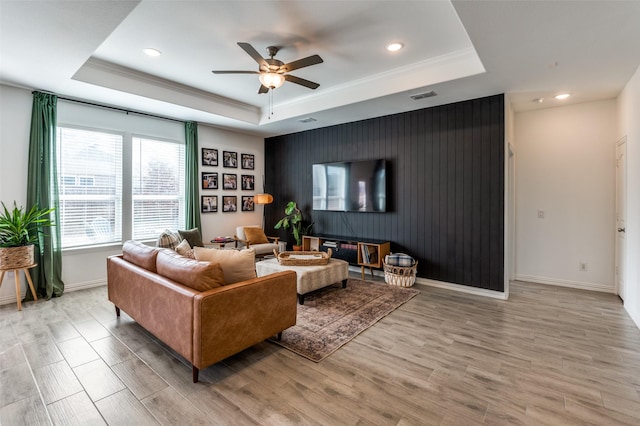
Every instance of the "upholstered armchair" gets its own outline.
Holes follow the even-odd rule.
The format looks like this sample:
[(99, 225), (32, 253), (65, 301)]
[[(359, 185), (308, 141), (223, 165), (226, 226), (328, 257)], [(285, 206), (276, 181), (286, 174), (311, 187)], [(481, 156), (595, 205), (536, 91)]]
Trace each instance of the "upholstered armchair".
[(240, 226), (236, 228), (236, 235), (233, 237), (236, 242), (236, 248), (253, 248), (255, 251), (256, 257), (263, 257), (267, 255), (273, 254), (274, 249), (279, 250), (279, 237), (270, 237), (266, 236), (261, 226), (257, 225), (251, 225), (247, 226)]

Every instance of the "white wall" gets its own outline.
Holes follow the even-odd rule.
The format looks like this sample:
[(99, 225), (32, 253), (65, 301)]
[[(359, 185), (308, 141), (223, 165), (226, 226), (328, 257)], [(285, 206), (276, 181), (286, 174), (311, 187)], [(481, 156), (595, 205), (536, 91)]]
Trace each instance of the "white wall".
[[(516, 113), (515, 138), (517, 146), (516, 217), (516, 279), (535, 282), (611, 292), (615, 292), (614, 275), (615, 180), (616, 102), (611, 100)], [(587, 271), (579, 271), (581, 261), (587, 264)], [(538, 218), (538, 210), (544, 211), (544, 219)]]
[[(0, 85), (0, 200), (8, 204), (16, 200), (19, 205), (26, 203), (26, 193), (29, 135), (32, 99), (31, 91), (8, 86)], [(240, 174), (255, 174), (256, 191), (245, 191), (201, 190), (202, 194), (210, 193), (219, 196), (219, 204), (223, 195), (237, 195), (239, 204), (242, 195), (253, 195), (262, 191), (262, 177), (264, 173), (264, 143), (262, 138), (219, 129), (199, 124), (199, 143), (201, 147), (217, 148), (221, 157), (223, 149), (238, 152), (238, 160), (241, 153), (255, 154), (255, 170), (229, 169), (223, 168), (221, 162), (219, 167), (199, 167), (207, 171), (218, 171), (220, 181), (222, 172), (236, 173), (240, 184)], [(62, 275), (67, 291), (106, 284), (106, 257), (121, 252), (120, 246), (80, 250), (67, 250), (63, 252), (63, 270)], [(243, 224), (260, 224), (262, 220), (262, 209), (258, 205), (255, 212), (209, 213), (202, 215), (202, 226), (203, 240), (207, 241), (218, 235), (233, 235), (237, 226)], [(82, 116), (86, 125), (93, 125), (100, 128), (110, 128), (105, 117), (123, 114), (103, 109), (83, 107), (79, 105), (60, 102), (58, 108), (59, 121), (74, 122), (74, 116)], [(172, 137), (184, 139), (184, 132), (182, 124), (172, 124), (163, 120), (150, 120), (151, 125), (138, 131), (150, 136), (156, 135), (167, 137), (167, 131), (172, 132)], [(0, 293), (0, 303), (15, 303), (15, 289), (12, 275), (6, 274)], [(26, 291), (24, 278), (22, 278), (22, 296)]]
[(639, 328), (640, 326), (640, 183), (640, 68), (638, 68), (634, 75), (626, 85), (618, 99), (618, 121), (617, 140), (627, 135), (627, 197), (626, 232), (626, 268), (625, 272), (626, 294), (624, 306)]

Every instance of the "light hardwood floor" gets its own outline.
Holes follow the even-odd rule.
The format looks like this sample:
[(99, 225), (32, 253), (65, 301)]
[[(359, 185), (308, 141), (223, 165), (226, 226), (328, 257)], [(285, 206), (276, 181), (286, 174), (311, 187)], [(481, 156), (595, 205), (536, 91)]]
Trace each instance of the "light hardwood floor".
[(422, 286), (418, 295), (320, 363), (311, 362), (267, 341), (200, 372), (201, 383), (191, 384), (191, 369), (124, 314), (118, 321), (104, 287), (68, 293), (59, 299), (26, 303), (20, 313), (14, 305), (0, 306), (0, 425), (63, 424), (138, 424), (284, 425), (288, 424), (367, 425), (579, 424), (640, 425), (640, 332), (625, 312), (619, 299), (613, 295), (516, 282), (512, 284), (510, 301), (501, 301)]

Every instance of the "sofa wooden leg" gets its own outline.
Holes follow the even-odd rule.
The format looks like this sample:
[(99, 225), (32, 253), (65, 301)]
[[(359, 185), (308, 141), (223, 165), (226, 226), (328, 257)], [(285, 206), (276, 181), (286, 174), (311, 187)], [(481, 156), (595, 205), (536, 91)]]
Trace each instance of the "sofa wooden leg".
[(280, 333), (277, 333), (276, 340), (281, 341), (282, 337), (282, 332), (278, 332)]
[(305, 304), (304, 303), (304, 294), (298, 294), (298, 303), (301, 305)]
[(342, 279), (342, 288), (346, 288), (347, 287), (347, 283), (348, 279), (344, 279), (343, 281)]
[(119, 317), (120, 317), (120, 308), (116, 306), (115, 305), (116, 316)]
[(198, 383), (199, 369), (196, 367), (192, 365), (192, 369), (193, 383)]

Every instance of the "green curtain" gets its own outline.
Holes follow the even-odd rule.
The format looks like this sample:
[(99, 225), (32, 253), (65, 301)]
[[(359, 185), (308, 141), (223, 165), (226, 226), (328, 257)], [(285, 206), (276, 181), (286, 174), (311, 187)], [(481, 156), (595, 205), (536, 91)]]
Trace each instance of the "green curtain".
[[(56, 137), (57, 96), (35, 91), (33, 95), (33, 103), (31, 121), (28, 167), (27, 200), (27, 210), (36, 205), (40, 208), (55, 208), (51, 218), (55, 224), (60, 224), (58, 199), (57, 174)], [(38, 297), (48, 298), (61, 296), (64, 290), (64, 284), (61, 277), (62, 265), (62, 255), (60, 247), (60, 226), (55, 226), (41, 230), (39, 243), (35, 248), (35, 261), (39, 265), (31, 270), (31, 274)], [(31, 292), (27, 292), (25, 300), (32, 300)]]
[(185, 159), (186, 163), (185, 172), (185, 177), (186, 181), (185, 186), (185, 222), (186, 229), (198, 228), (202, 232), (199, 200), (199, 183), (200, 181), (198, 173), (198, 146), (197, 123), (192, 121), (185, 122), (185, 134), (186, 152)]

